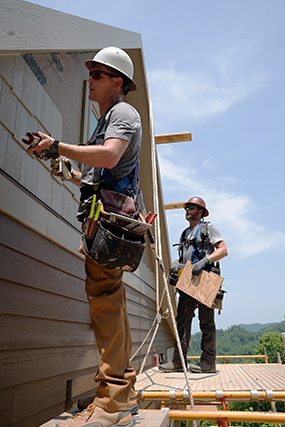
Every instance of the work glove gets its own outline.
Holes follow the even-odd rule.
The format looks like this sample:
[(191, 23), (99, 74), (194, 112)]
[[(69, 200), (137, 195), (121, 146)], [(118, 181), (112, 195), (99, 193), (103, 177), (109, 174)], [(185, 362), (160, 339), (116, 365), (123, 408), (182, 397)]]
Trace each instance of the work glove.
[(170, 269), (169, 270), (169, 284), (173, 286), (176, 286), (178, 279), (178, 268), (179, 264), (178, 260), (175, 260), (172, 264)]
[(51, 166), (52, 174), (59, 177), (64, 181), (70, 180), (73, 176), (73, 170), (72, 165), (70, 159), (67, 158), (63, 156), (59, 156), (59, 157), (51, 159)]
[(194, 264), (192, 271), (192, 275), (196, 276), (200, 274), (201, 271), (206, 264), (210, 263), (209, 259), (206, 256), (199, 261)]

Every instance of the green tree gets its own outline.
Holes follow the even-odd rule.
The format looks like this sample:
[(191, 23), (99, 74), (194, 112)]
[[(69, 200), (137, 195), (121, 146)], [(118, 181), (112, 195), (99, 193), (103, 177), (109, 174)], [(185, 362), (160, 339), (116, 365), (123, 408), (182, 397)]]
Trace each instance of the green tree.
[(277, 363), (278, 361), (277, 356), (277, 352), (281, 353), (280, 354), (281, 359), (284, 364), (285, 360), (285, 353), (283, 345), (282, 336), (282, 334), (278, 332), (268, 332), (259, 338), (259, 343), (255, 349), (254, 352), (256, 354), (263, 354), (264, 352), (264, 348), (266, 348), (266, 350), (268, 357), (268, 362), (271, 363)]

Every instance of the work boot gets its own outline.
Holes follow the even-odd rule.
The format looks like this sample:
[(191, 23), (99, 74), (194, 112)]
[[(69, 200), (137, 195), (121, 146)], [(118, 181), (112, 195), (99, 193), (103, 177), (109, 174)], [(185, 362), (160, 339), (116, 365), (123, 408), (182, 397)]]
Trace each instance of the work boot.
[[(87, 397), (79, 399), (77, 406), (80, 411), (82, 411), (87, 408), (90, 404), (92, 404), (95, 398), (95, 396), (90, 396), (92, 397)], [(139, 411), (138, 403), (136, 398), (134, 397), (135, 398), (130, 398), (129, 402), (130, 406), (130, 411), (132, 415), (136, 415)]]
[(57, 421), (54, 427), (79, 427), (87, 425), (90, 427), (134, 427), (134, 423), (132, 419), (132, 416), (129, 410), (116, 412), (112, 413), (107, 412), (102, 408), (94, 404), (90, 404), (87, 409), (73, 417), (69, 418), (58, 421), (59, 417), (57, 417)]
[(172, 361), (169, 362), (164, 364), (161, 364), (158, 369), (164, 372), (170, 372), (168, 373), (175, 372), (183, 372), (183, 369), (181, 365), (178, 365)]
[(200, 361), (198, 364), (194, 365), (190, 364), (189, 366), (189, 370), (194, 373), (216, 373), (216, 368), (215, 364), (213, 365), (212, 365), (204, 361)]

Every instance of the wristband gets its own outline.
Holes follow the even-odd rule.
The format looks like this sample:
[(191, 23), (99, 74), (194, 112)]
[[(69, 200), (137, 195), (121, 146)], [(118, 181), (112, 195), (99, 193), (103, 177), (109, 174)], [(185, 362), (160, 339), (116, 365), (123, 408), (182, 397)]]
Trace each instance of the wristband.
[(58, 152), (58, 145), (60, 141), (56, 140), (55, 139), (53, 143), (50, 148), (51, 149), (55, 149), (56, 151), (57, 156), (59, 155)]
[(58, 149), (58, 145), (60, 141), (56, 140), (55, 139), (53, 143), (50, 147), (49, 150), (45, 150), (42, 152), (40, 157), (44, 160), (47, 160), (53, 158), (58, 158), (59, 156)]

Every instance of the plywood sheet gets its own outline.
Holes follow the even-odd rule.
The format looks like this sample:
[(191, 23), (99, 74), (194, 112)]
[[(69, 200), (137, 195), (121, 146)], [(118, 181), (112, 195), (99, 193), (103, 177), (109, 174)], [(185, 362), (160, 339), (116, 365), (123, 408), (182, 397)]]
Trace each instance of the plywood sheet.
[(207, 272), (203, 270), (201, 272), (198, 276), (193, 276), (192, 273), (193, 266), (190, 261), (187, 261), (178, 281), (176, 287), (197, 300), (202, 303), (211, 308), (212, 306), (218, 291), (223, 283), (224, 278), (212, 272)]

